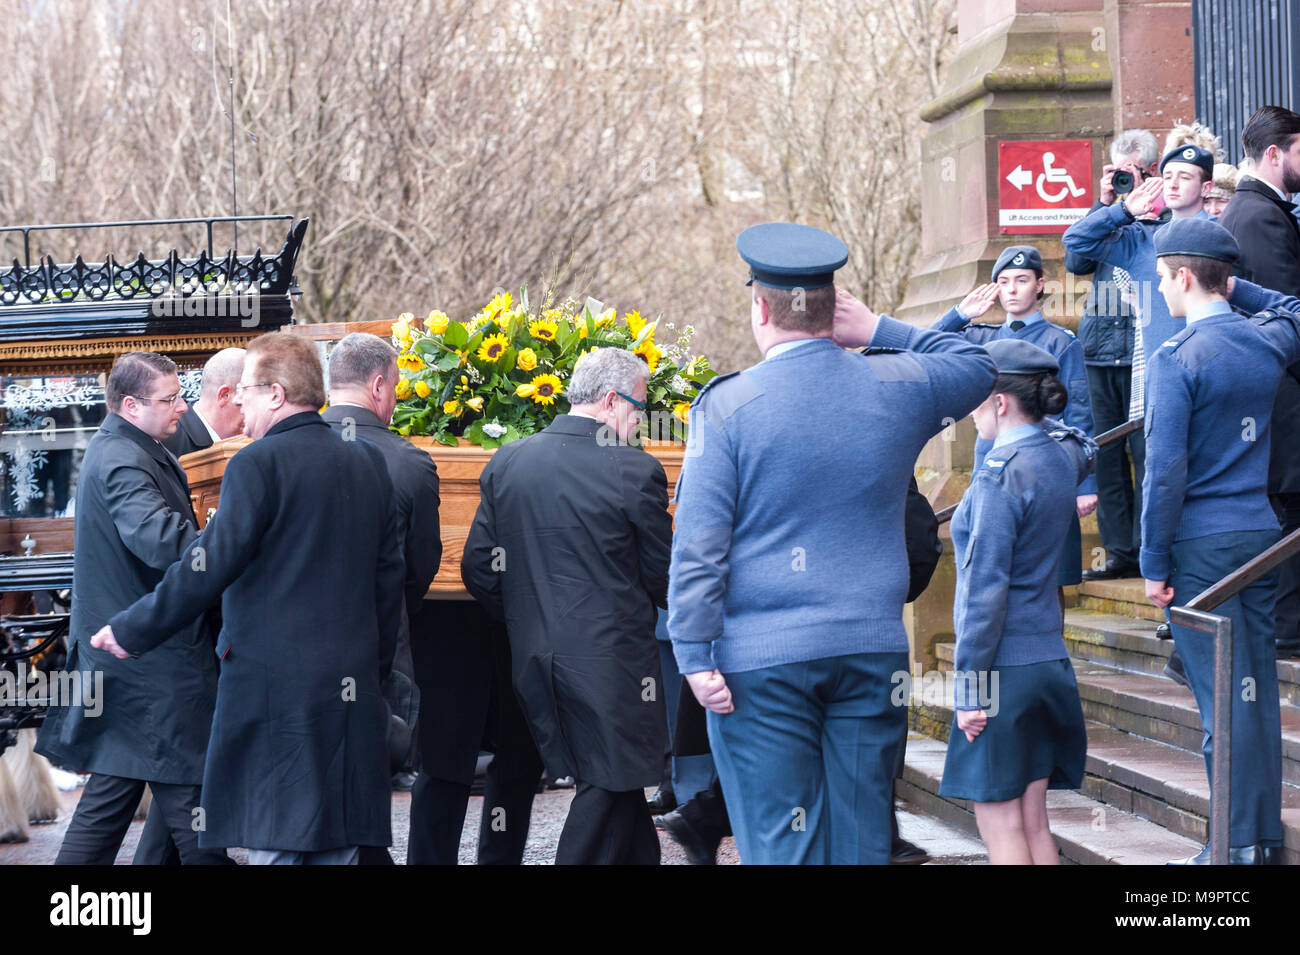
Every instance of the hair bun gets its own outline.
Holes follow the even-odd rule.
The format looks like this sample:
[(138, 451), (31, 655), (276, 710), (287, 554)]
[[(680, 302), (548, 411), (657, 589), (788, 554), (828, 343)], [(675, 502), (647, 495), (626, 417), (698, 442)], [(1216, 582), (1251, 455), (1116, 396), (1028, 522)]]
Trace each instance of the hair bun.
[(1062, 383), (1055, 377), (1049, 374), (1044, 374), (1039, 383), (1038, 396), (1043, 412), (1048, 415), (1056, 415), (1063, 411), (1068, 401), (1068, 392)]

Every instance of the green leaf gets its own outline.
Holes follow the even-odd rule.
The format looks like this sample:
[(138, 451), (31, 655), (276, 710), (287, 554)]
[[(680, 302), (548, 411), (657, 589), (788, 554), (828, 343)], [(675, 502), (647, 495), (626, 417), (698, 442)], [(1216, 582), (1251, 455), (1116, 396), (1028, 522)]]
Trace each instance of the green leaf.
[(446, 446), (458, 446), (459, 442), (456, 436), (453, 435), (445, 430), (442, 430), (433, 435), (435, 441)]
[(460, 362), (460, 356), (452, 352), (443, 354), (435, 363), (435, 367), (441, 371), (449, 371), (458, 367)]
[(462, 350), (467, 342), (469, 337), (467, 328), (463, 325), (459, 323), (451, 323), (443, 334), (442, 339), (444, 344), (451, 349)]

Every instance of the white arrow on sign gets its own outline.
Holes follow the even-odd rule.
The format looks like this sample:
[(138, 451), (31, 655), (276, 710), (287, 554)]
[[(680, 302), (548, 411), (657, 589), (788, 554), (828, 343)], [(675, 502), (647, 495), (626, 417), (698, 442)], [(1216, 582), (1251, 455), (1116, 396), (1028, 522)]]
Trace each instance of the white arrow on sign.
[(1017, 165), (1013, 171), (1005, 178), (1019, 191), (1033, 182), (1034, 178), (1034, 172), (1024, 169), (1021, 165)]

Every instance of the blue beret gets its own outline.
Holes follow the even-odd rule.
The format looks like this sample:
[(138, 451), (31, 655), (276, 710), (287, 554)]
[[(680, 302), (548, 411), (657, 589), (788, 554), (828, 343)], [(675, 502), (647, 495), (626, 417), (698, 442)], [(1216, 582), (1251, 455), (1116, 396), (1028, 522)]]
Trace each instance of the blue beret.
[(993, 340), (985, 345), (986, 350), (993, 359), (998, 374), (1024, 374), (1055, 373), (1059, 371), (1059, 364), (1056, 358), (1046, 350), (1027, 341), (1020, 339), (1009, 338)]
[(992, 280), (996, 281), (1000, 272), (1008, 268), (1042, 270), (1042, 260), (1039, 251), (1033, 246), (1022, 245), (1007, 247), (998, 257), (992, 271)]
[(847, 263), (848, 253), (846, 245), (836, 237), (820, 229), (799, 224), (771, 222), (752, 226), (738, 236), (736, 244), (739, 255), (750, 267), (750, 277), (747, 285), (756, 281), (762, 285), (779, 289), (810, 289), (828, 286), (833, 283), (833, 272)]
[(1213, 178), (1214, 156), (1207, 150), (1192, 144), (1185, 144), (1168, 151), (1161, 161), (1159, 168), (1162, 173), (1166, 164), (1173, 162), (1181, 162), (1198, 166), (1205, 172), (1207, 180)]
[(1211, 219), (1194, 217), (1173, 220), (1155, 232), (1153, 242), (1157, 257), (1172, 255), (1200, 256), (1232, 263), (1239, 258), (1239, 249), (1237, 241), (1229, 231)]

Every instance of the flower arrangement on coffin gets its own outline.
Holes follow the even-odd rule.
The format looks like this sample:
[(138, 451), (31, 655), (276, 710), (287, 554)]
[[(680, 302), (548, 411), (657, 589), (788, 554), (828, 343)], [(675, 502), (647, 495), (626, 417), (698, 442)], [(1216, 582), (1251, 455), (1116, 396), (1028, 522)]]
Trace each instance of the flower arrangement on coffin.
[(684, 440), (687, 409), (701, 387), (716, 375), (704, 356), (688, 356), (693, 327), (677, 332), (670, 323), (661, 327), (675, 339), (666, 346), (655, 340), (663, 316), (649, 323), (634, 310), (618, 317), (615, 310), (589, 298), (583, 307), (571, 299), (555, 307), (530, 309), (525, 288), (517, 304), (508, 292), (497, 295), (469, 321), (454, 321), (441, 311), (430, 312), (421, 329), (411, 313), (403, 313), (391, 327), (401, 373), (392, 428), (404, 435), (429, 435), (442, 444), (457, 445), (461, 440), (490, 449), (540, 431), (568, 409), (567, 387), (578, 359), (591, 348), (616, 347), (632, 350), (646, 361), (650, 374), (647, 384), (647, 423), (651, 439)]

